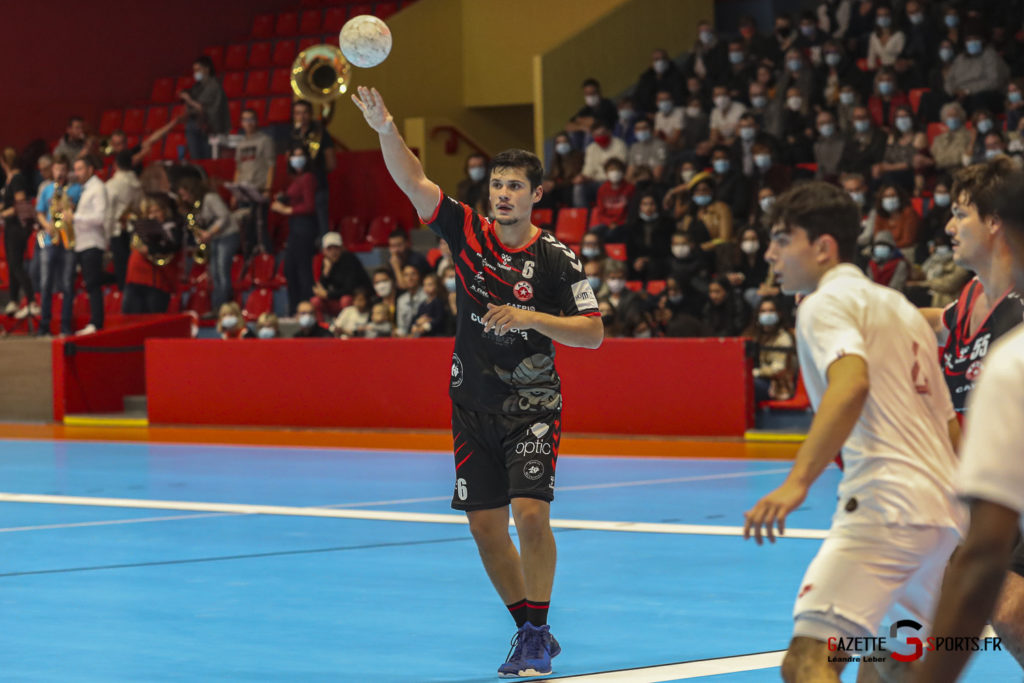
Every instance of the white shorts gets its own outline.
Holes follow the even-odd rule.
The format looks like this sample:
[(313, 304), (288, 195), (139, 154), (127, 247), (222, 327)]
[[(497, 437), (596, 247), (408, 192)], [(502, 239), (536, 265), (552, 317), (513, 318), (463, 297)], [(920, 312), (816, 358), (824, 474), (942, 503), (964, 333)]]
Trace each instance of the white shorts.
[(877, 635), (883, 620), (893, 607), (898, 607), (896, 618), (910, 618), (922, 624), (918, 637), (923, 637), (928, 631), (948, 560), (961, 538), (953, 528), (926, 526), (868, 525), (841, 525), (832, 528), (804, 575), (794, 607), (794, 635), (826, 641), (831, 637), (868, 637)]

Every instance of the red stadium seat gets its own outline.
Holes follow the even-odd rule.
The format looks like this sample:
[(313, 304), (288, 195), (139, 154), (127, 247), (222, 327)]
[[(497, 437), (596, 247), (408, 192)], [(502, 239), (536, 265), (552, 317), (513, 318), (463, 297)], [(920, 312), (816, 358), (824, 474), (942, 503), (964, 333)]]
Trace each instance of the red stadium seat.
[(628, 280), (626, 283), (626, 287), (630, 290), (634, 292), (639, 292), (643, 290), (643, 282), (638, 280)]
[(785, 400), (774, 400), (764, 401), (759, 404), (759, 408), (766, 408), (774, 410), (787, 411), (804, 412), (810, 409), (810, 403), (802, 377), (802, 373), (798, 373), (793, 397)]
[(375, 6), (374, 14), (379, 18), (383, 20), (387, 20), (393, 14), (398, 11), (398, 7), (397, 2), (377, 2)]
[(251, 322), (257, 320), (261, 314), (271, 311), (273, 302), (273, 290), (265, 288), (259, 288), (250, 293), (245, 302), (243, 310), (243, 316), (246, 321)]
[(275, 257), (269, 254), (264, 253), (253, 256), (249, 271), (252, 284), (255, 287), (276, 288), (275, 276)]
[(155, 81), (151, 93), (150, 102), (159, 104), (170, 103), (174, 100), (174, 78), (160, 78)]
[(99, 134), (103, 136), (108, 136), (120, 127), (122, 122), (122, 111), (117, 109), (111, 109), (103, 112), (100, 119)]
[(262, 125), (266, 118), (266, 101), (263, 97), (258, 99), (247, 99), (244, 103), (244, 108), (253, 110), (256, 114), (258, 125)]
[(270, 42), (257, 42), (252, 45), (248, 60), (248, 67), (261, 69), (269, 67), (271, 62), (272, 47)]
[(555, 228), (555, 237), (563, 243), (580, 243), (586, 230), (588, 209), (584, 208), (563, 208), (559, 212)]
[(337, 36), (329, 36), (322, 40), (320, 37), (304, 37), (299, 40), (296, 50), (296, 55), (314, 45), (325, 43), (330, 43), (337, 40)]
[(257, 96), (265, 96), (268, 92), (270, 71), (264, 70), (256, 70), (249, 72), (245, 88), (245, 95), (250, 97)]
[(229, 99), (241, 97), (244, 92), (244, 85), (245, 73), (240, 71), (234, 71), (223, 74), (222, 86), (225, 94)]
[(177, 97), (178, 93), (188, 90), (194, 85), (194, 79), (190, 76), (184, 76), (176, 79), (175, 88), (175, 97)]
[(184, 132), (180, 131), (173, 131), (167, 135), (163, 150), (164, 158), (174, 160), (179, 159), (179, 149), (183, 157), (187, 152), (187, 142)]
[(554, 221), (552, 209), (533, 209), (531, 216), (531, 222), (538, 227), (545, 229), (550, 229)]
[(345, 247), (351, 251), (366, 243), (366, 225), (364, 221), (357, 216), (346, 216), (341, 219), (338, 227)]
[(627, 258), (627, 250), (625, 244), (606, 244), (605, 248), (607, 256), (612, 259), (625, 262)]
[(311, 35), (319, 33), (321, 29), (321, 12), (318, 10), (308, 10), (302, 12), (298, 33), (301, 35)]
[(273, 14), (260, 14), (255, 17), (253, 22), (252, 35), (253, 38), (264, 39), (273, 37), (274, 32), (275, 18)]
[(271, 77), (269, 89), (270, 94), (277, 95), (282, 95), (292, 93), (290, 82), (291, 70), (286, 68), (279, 68), (273, 70)]
[(188, 303), (186, 310), (192, 311), (200, 316), (204, 316), (212, 312), (211, 291), (207, 288), (199, 288), (191, 291)]
[(231, 266), (231, 284), (234, 291), (238, 292), (246, 290), (251, 286), (251, 281), (245, 268), (245, 260), (243, 254), (235, 254), (232, 259)]
[(927, 125), (926, 131), (929, 147), (935, 138), (942, 133), (946, 132), (947, 128), (944, 123), (936, 122), (932, 122)]
[(387, 246), (388, 238), (393, 230), (399, 226), (396, 220), (393, 216), (378, 216), (371, 221), (367, 235), (367, 241), (371, 244), (378, 247)]
[(299, 20), (297, 12), (286, 12), (277, 15), (275, 27), (275, 35), (283, 37), (289, 37), (298, 34), (298, 22)]
[(224, 65), (224, 70), (242, 70), (246, 68), (248, 64), (248, 44), (231, 44), (225, 52)]
[(169, 110), (167, 106), (151, 106), (147, 113), (145, 124), (145, 132), (151, 132), (163, 127), (168, 122)]
[(111, 288), (104, 294), (104, 311), (107, 316), (116, 315), (122, 313), (122, 302), (123, 296), (121, 292), (115, 288)]
[(369, 3), (361, 3), (357, 4), (349, 4), (349, 18), (362, 15), (373, 15), (373, 6)]
[(214, 69), (219, 72), (224, 70), (225, 57), (224, 48), (221, 46), (212, 46), (203, 49), (203, 54), (209, 57), (214, 65)]
[(323, 31), (337, 34), (345, 23), (347, 19), (346, 7), (330, 7), (326, 9), (323, 25)]
[(916, 88), (910, 90), (908, 94), (910, 103), (915, 114), (917, 114), (922, 96), (926, 93), (930, 92), (930, 88)]
[(271, 99), (268, 109), (267, 118), (267, 123), (287, 123), (291, 122), (292, 97), (276, 97)]
[(89, 317), (91, 312), (88, 295), (85, 291), (78, 290), (73, 301), (73, 312), (72, 314), (74, 318), (85, 317)]
[(239, 100), (230, 100), (228, 103), (230, 123), (232, 128), (238, 128), (240, 124), (240, 118), (242, 106), (242, 102)]
[[(9, 267), (7, 261), (0, 261), (0, 286), (5, 288), (9, 286)], [(57, 308), (56, 310), (61, 310)]]
[(293, 63), (297, 55), (296, 41), (292, 40), (281, 40), (275, 45), (272, 62), (275, 67), (290, 67)]
[(124, 132), (128, 134), (141, 134), (144, 130), (145, 112), (140, 108), (130, 108), (125, 110), (125, 114), (124, 118), (123, 127)]
[(648, 281), (646, 289), (649, 294), (656, 296), (660, 294), (665, 290), (666, 286), (666, 280), (652, 280)]

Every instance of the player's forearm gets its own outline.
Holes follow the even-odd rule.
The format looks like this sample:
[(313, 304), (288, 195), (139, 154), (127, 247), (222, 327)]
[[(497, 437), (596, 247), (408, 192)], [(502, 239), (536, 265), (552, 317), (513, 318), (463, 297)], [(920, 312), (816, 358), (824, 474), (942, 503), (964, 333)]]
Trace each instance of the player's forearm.
[(392, 120), (386, 131), (379, 134), (380, 144), (386, 166), (394, 181), (406, 195), (412, 197), (418, 184), (426, 179), (421, 163), (407, 146)]
[(535, 330), (557, 342), (568, 346), (595, 349), (602, 344), (604, 333), (604, 328), (600, 316), (573, 316), (563, 317), (540, 313), (536, 313), (536, 317), (531, 326)]
[(831, 384), (825, 392), (806, 439), (798, 451), (794, 465), (789, 478), (809, 486), (834, 459), (856, 424), (868, 395), (868, 384)]

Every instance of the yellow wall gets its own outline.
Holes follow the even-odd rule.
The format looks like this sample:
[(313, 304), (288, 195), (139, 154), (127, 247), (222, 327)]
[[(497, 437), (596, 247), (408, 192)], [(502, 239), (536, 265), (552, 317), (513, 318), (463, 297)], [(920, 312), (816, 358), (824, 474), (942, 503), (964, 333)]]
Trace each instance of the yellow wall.
[(636, 82), (640, 75), (650, 64), (650, 54), (655, 47), (663, 47), (674, 56), (692, 47), (697, 21), (713, 16), (713, 0), (631, 0), (606, 14), (582, 31), (547, 52), (535, 57), (533, 67), (535, 82), (535, 147), (542, 150), (544, 140), (555, 134), (582, 105), (580, 84), (586, 77), (593, 76), (601, 82), (603, 91), (607, 96), (620, 92)]

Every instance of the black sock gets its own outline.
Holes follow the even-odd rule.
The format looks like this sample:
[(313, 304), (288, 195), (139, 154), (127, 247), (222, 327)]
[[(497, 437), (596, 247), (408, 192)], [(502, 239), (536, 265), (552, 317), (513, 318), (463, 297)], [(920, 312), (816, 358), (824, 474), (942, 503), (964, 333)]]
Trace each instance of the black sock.
[(527, 605), (527, 601), (524, 599), (506, 606), (516, 623), (517, 628), (520, 628), (527, 620), (527, 614), (528, 610)]
[(527, 620), (536, 627), (540, 627), (546, 624), (549, 606), (549, 601), (541, 602), (528, 600), (525, 601), (527, 608)]

